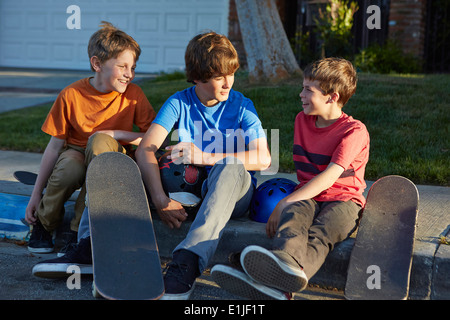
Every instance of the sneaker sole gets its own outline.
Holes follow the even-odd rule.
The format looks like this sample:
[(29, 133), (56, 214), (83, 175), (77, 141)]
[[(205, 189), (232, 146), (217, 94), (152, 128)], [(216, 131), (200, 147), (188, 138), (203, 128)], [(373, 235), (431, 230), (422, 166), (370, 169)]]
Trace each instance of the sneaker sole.
[(234, 295), (253, 300), (288, 300), (286, 295), (280, 291), (255, 282), (249, 276), (242, 272), (231, 267), (223, 265), (215, 265), (211, 270), (211, 275), (213, 279), (221, 288)]
[(250, 278), (267, 286), (279, 289), (284, 292), (298, 292), (304, 290), (307, 286), (308, 280), (302, 269), (295, 269), (283, 262), (267, 249), (257, 246), (248, 246), (242, 251), (241, 258), (241, 264), (244, 270)]
[(33, 253), (52, 253), (54, 250), (54, 248), (36, 248), (28, 246), (28, 250)]
[(194, 283), (189, 291), (184, 293), (174, 294), (166, 293), (159, 299), (162, 300), (189, 300), (190, 296), (194, 290), (195, 286), (195, 281)]
[(82, 264), (56, 263), (58, 264), (52, 263), (41, 263), (34, 266), (32, 270), (32, 274), (37, 277), (54, 279), (55, 278), (63, 278), (75, 273), (68, 269), (75, 266), (79, 268), (79, 273), (83, 275), (92, 275), (93, 273), (92, 265)]

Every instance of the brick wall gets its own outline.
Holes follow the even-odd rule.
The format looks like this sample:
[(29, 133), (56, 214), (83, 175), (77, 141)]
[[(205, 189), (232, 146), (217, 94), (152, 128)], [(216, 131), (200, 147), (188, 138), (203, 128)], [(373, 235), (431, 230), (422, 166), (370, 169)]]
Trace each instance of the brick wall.
[(410, 53), (422, 59), (424, 50), (425, 25), (426, 9), (426, 0), (391, 0), (390, 6), (389, 23), (389, 38), (395, 40), (403, 49), (405, 53)]

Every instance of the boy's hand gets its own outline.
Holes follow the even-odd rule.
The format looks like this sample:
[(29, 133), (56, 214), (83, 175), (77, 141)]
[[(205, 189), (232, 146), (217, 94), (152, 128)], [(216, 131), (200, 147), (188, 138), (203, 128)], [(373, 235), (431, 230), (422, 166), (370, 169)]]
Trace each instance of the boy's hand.
[(26, 208), (25, 213), (25, 222), (26, 220), (29, 224), (34, 225), (37, 221), (35, 214), (38, 207), (41, 199), (34, 199), (34, 197), (31, 197), (29, 202)]
[(170, 227), (171, 229), (176, 228), (180, 228), (183, 221), (185, 221), (188, 215), (182, 205), (178, 202), (167, 197), (168, 201), (163, 206), (157, 209), (158, 214), (162, 221)]
[(275, 235), (277, 231), (280, 220), (280, 217), (282, 212), (284, 208), (282, 201), (280, 201), (274, 209), (268, 220), (266, 224), (266, 233), (269, 238), (273, 238)]
[(190, 142), (180, 142), (180, 143), (166, 147), (166, 150), (170, 150), (171, 154), (168, 157), (168, 159), (172, 159), (174, 163), (182, 163), (186, 164), (205, 165), (205, 155), (194, 143)]

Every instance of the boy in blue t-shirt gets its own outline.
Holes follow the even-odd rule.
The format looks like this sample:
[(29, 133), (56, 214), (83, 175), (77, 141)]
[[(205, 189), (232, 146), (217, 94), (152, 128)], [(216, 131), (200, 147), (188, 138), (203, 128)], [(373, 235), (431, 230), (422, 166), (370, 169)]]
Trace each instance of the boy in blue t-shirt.
[(185, 55), (187, 80), (195, 85), (170, 97), (163, 106), (145, 135), (136, 153), (137, 162), (142, 172), (142, 176), (153, 203), (162, 221), (172, 228), (179, 228), (188, 216), (181, 203), (169, 198), (163, 190), (157, 158), (155, 154), (173, 129), (177, 130), (179, 143), (168, 147), (173, 161), (207, 167), (208, 176), (203, 185), (202, 202), (186, 238), (174, 249), (172, 261), (164, 278), (166, 299), (188, 299), (193, 289), (195, 280), (207, 266), (216, 249), (225, 225), (231, 217), (239, 217), (247, 212), (255, 186), (255, 181), (249, 171), (265, 170), (270, 164), (271, 159), (265, 134), (252, 101), (232, 89), (235, 71), (239, 68), (238, 56), (232, 44), (225, 36), (211, 32), (195, 36), (188, 44)]

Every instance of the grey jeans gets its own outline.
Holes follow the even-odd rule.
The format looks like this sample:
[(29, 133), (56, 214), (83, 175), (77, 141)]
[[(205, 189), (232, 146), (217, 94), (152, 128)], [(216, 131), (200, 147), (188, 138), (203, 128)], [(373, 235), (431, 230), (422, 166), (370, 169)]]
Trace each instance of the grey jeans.
[(235, 158), (225, 158), (223, 162), (217, 163), (213, 166), (209, 173), (204, 190), (202, 203), (186, 237), (173, 251), (184, 249), (191, 251), (199, 256), (199, 271), (202, 272), (207, 266), (215, 252), (226, 224), (232, 218), (238, 218), (242, 216), (247, 212), (250, 205), (254, 190), (250, 175), (243, 165)]
[(320, 202), (311, 199), (294, 203), (284, 209), (281, 215), (279, 226), (273, 241), (273, 250), (283, 250), (292, 256), (303, 268), (306, 275), (309, 279), (319, 270), (328, 254), (334, 248), (335, 244), (344, 240), (354, 231), (357, 226), (359, 218), (360, 206), (352, 201)]
[[(247, 212), (250, 205), (254, 189), (249, 172), (245, 168), (236, 158), (225, 158), (224, 160), (217, 163), (211, 168), (202, 193), (203, 200), (194, 220), (186, 237), (173, 251), (184, 249), (191, 251), (199, 256), (199, 268), (201, 273), (206, 268), (210, 260), (214, 254), (226, 224), (231, 218), (238, 218), (242, 216)], [(81, 218), (78, 235), (78, 240), (90, 236), (89, 225), (88, 208), (86, 208)]]

